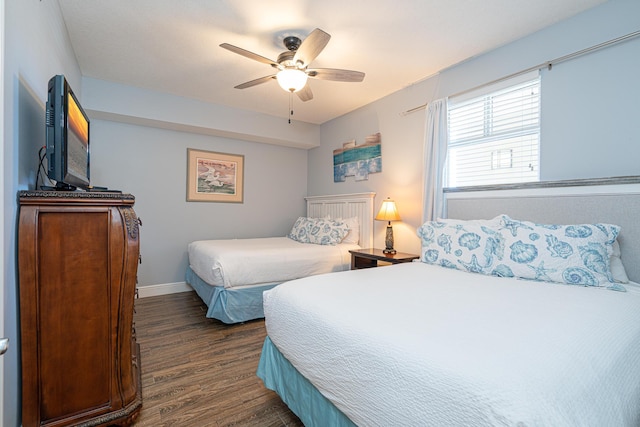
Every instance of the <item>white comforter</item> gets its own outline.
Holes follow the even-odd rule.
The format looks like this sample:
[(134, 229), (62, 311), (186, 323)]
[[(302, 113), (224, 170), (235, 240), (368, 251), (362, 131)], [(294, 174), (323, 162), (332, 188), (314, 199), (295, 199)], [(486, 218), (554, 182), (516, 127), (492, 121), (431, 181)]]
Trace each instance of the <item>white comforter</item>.
[(228, 288), (242, 286), (269, 283), (279, 283), (284, 281), (317, 274), (346, 270), (350, 268), (350, 249), (360, 249), (357, 244), (321, 245), (300, 243), (286, 237), (221, 240), (205, 240), (192, 242), (188, 246), (188, 254), (190, 267), (198, 276), (210, 285)]
[(640, 295), (632, 285), (626, 293), (600, 289), (482, 276), (419, 263), (410, 263), (387, 267), (316, 276), (285, 283), (263, 294), (268, 335), (284, 356), (331, 402), (359, 426), (636, 426), (640, 425)]

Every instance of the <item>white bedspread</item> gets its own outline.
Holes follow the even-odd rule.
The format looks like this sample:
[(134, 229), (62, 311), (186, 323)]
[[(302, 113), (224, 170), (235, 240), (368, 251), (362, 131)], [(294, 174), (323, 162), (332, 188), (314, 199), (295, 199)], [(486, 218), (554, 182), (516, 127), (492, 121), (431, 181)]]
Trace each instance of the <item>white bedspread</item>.
[(213, 286), (223, 286), (227, 288), (250, 285), (281, 282), (317, 274), (346, 270), (350, 269), (350, 249), (358, 249), (359, 245), (349, 244), (340, 244), (335, 246), (300, 243), (286, 237), (266, 238), (194, 241), (188, 245), (188, 253), (190, 268), (204, 281)]
[(411, 263), (387, 267), (315, 276), (283, 284), (263, 294), (268, 335), (284, 356), (330, 401), (359, 426), (640, 426), (640, 293), (533, 282), (472, 274), (419, 263)]

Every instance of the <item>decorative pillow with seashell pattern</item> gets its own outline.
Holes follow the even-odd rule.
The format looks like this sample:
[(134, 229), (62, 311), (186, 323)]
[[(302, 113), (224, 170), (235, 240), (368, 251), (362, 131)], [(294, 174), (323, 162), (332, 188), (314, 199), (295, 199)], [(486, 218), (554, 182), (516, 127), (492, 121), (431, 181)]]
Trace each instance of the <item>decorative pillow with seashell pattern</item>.
[(610, 263), (613, 247), (620, 230), (619, 226), (608, 224), (549, 225), (511, 219), (506, 215), (501, 215), (491, 220), (468, 221), (441, 219), (423, 224), (417, 231), (422, 241), (421, 261), (427, 263), (465, 271), (490, 275), (587, 286), (605, 287), (612, 290), (625, 291), (623, 286), (615, 282)]
[(417, 231), (422, 242), (421, 261), (426, 263), (439, 265), (445, 267), (471, 272), (502, 276), (495, 268), (504, 255), (504, 239), (499, 231), (500, 217), (489, 220), (469, 220), (441, 219), (424, 223)]
[(505, 265), (510, 268), (514, 276), (529, 279), (587, 286), (596, 286), (625, 291), (624, 287), (616, 283), (611, 271), (610, 259), (613, 252), (613, 246), (620, 231), (620, 226), (608, 224), (588, 224), (566, 225), (540, 224), (512, 219), (506, 215), (502, 215), (500, 221), (500, 229), (505, 239)]
[(319, 218), (299, 217), (296, 221), (287, 237), (302, 243), (308, 243), (324, 245), (336, 245), (342, 241), (349, 231), (349, 227), (345, 222)]

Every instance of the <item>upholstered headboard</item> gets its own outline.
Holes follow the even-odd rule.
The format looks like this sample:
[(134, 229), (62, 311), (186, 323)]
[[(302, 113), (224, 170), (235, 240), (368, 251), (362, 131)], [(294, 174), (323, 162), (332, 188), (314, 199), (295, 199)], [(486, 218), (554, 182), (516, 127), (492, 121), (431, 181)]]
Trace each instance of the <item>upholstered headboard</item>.
[(500, 195), (498, 191), (493, 191), (491, 196), (463, 196), (457, 195), (447, 198), (447, 217), (459, 219), (489, 219), (501, 214), (506, 214), (513, 218), (541, 223), (568, 224), (593, 223), (606, 223), (619, 225), (621, 229), (618, 240), (621, 248), (621, 258), (628, 276), (632, 281), (640, 283), (640, 191), (617, 193), (571, 194), (543, 195)]
[(367, 193), (360, 193), (336, 195), (318, 196), (311, 196), (305, 197), (307, 204), (307, 216), (311, 217), (320, 218), (328, 216), (332, 218), (347, 218), (358, 217), (360, 228), (360, 238), (359, 245), (364, 248), (369, 248), (373, 247), (373, 231), (374, 203), (375, 193), (369, 192)]

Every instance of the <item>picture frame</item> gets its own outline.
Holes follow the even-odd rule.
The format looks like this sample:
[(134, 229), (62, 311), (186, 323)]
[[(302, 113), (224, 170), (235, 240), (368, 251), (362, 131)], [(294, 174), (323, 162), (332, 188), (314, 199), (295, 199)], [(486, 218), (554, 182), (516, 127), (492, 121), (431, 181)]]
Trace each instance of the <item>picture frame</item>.
[(186, 200), (196, 202), (243, 203), (244, 167), (244, 155), (207, 151), (187, 148), (187, 191)]

